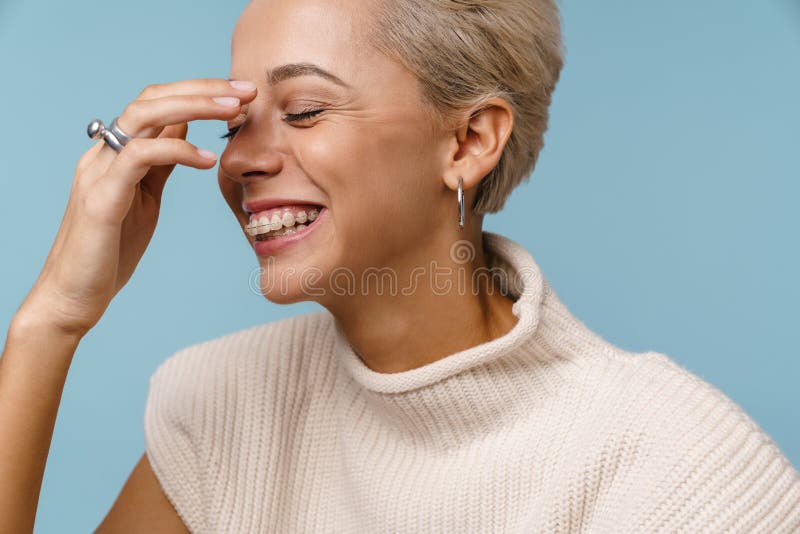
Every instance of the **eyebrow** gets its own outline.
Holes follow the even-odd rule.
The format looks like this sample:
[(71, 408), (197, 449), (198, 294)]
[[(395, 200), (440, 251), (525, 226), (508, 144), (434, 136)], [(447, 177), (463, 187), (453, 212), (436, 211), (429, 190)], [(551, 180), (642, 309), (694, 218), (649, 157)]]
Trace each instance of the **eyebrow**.
[[(347, 88), (351, 88), (351, 86), (332, 73), (313, 63), (292, 63), (281, 65), (272, 69), (265, 69), (265, 79), (271, 85), (275, 85), (287, 79), (303, 76), (315, 76), (320, 77), (340, 86)], [(231, 77), (227, 79), (231, 82)]]

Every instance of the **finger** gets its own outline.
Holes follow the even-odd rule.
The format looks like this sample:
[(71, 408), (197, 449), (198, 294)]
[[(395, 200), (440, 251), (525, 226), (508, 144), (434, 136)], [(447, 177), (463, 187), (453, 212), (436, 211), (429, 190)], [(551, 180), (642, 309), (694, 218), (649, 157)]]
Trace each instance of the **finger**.
[[(239, 98), (241, 104), (245, 104), (253, 100), (257, 94), (257, 88), (254, 84), (243, 81), (230, 81), (220, 78), (200, 78), (160, 84), (150, 84), (140, 94), (137, 100), (150, 100), (170, 96), (179, 96), (200, 95), (212, 97), (217, 96), (226, 96)], [(149, 131), (136, 133), (137, 128), (135, 124), (130, 124), (124, 112), (116, 121), (120, 129), (131, 137), (147, 137), (154, 138), (159, 136), (164, 125), (151, 127)], [(97, 158), (98, 174), (104, 173), (117, 153), (103, 142)]]
[(130, 190), (139, 182), (152, 167), (181, 164), (197, 168), (212, 168), (216, 160), (216, 154), (210, 153), (213, 157), (205, 157), (196, 146), (182, 139), (166, 138), (152, 139), (138, 138), (132, 140), (118, 155), (99, 182), (111, 183), (125, 190)]
[(151, 99), (174, 95), (187, 95), (224, 96), (232, 96), (241, 98), (251, 95), (255, 96), (256, 88), (254, 83), (251, 87), (240, 88), (238, 82), (233, 82), (220, 78), (201, 78), (197, 79), (184, 80), (161, 84), (152, 84), (146, 87), (140, 94), (138, 98), (146, 100)]
[(76, 177), (80, 175), (88, 169), (97, 157), (104, 144), (104, 141), (98, 141), (80, 157), (76, 167), (75, 175)]
[[(153, 167), (141, 181), (142, 188), (147, 191), (160, 203), (163, 191), (167, 180), (173, 171), (176, 165), (169, 165)], [(188, 123), (182, 123), (175, 125), (166, 126), (159, 136), (159, 138), (166, 138), (185, 139), (188, 132)]]
[(128, 211), (137, 185), (152, 167), (181, 164), (191, 167), (205, 169), (213, 167), (216, 163), (216, 154), (212, 158), (204, 157), (194, 145), (182, 139), (161, 138), (157, 139), (135, 138), (116, 156), (107, 171), (98, 181), (94, 195), (100, 204), (95, 206), (100, 217), (107, 217), (106, 222), (117, 223), (123, 220)]
[[(129, 104), (118, 119), (118, 126), (131, 137), (157, 137), (164, 126), (195, 120), (203, 120), (214, 119), (230, 121), (238, 117), (242, 112), (243, 103), (241, 99), (229, 96), (216, 97), (200, 95), (178, 95), (146, 100), (135, 100)], [(249, 102), (252, 98), (246, 99), (244, 103)]]
[(159, 137), (166, 138), (173, 138), (186, 139), (187, 134), (189, 126), (187, 122), (185, 122), (166, 126)]
[[(133, 138), (151, 138), (158, 137), (165, 126), (194, 120), (213, 119), (231, 121), (246, 113), (242, 106), (253, 99), (256, 93), (243, 99), (228, 96), (218, 97), (191, 95), (170, 96), (148, 100), (135, 100), (128, 105), (117, 121), (118, 126), (128, 135)], [(102, 171), (106, 169), (116, 156), (116, 152), (109, 146), (102, 149), (96, 160)]]

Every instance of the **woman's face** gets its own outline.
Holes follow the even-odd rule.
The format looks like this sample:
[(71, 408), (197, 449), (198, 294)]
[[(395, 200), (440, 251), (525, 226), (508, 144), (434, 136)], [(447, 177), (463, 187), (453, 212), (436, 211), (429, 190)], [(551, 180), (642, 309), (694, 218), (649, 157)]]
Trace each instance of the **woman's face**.
[[(244, 228), (251, 219), (241, 205), (267, 199), (291, 199), (320, 206), (320, 217), (304, 231), (292, 235), (290, 244), (260, 254), (262, 292), (270, 300), (283, 303), (314, 299), (323, 303), (330, 298), (329, 274), (346, 268), (358, 276), (365, 268), (405, 266), (422, 257), (434, 234), (455, 220), (455, 194), (445, 186), (442, 176), (448, 137), (434, 128), (430, 113), (423, 103), (416, 78), (399, 63), (369, 48), (363, 41), (367, 2), (363, 0), (255, 0), (245, 9), (236, 26), (232, 42), (231, 80), (250, 80), (258, 86), (258, 95), (228, 127), (237, 130), (220, 158), (219, 183), (224, 197)], [(314, 65), (340, 79), (345, 86), (309, 71), (280, 67), (298, 63)], [(324, 290), (325, 296), (309, 291), (310, 286)], [(305, 118), (291, 116), (307, 112), (316, 112)], [(273, 84), (266, 81), (268, 71), (273, 71)]]

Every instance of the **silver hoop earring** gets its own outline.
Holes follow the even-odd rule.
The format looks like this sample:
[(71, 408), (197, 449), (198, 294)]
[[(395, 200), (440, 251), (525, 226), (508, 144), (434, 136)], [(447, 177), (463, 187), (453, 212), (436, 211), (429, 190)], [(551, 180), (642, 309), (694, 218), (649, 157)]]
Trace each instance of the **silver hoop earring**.
[(457, 198), (459, 218), (459, 224), (460, 228), (464, 229), (464, 222), (465, 218), (464, 213), (464, 202), (463, 181), (462, 177), (459, 177), (458, 184), (458, 191)]

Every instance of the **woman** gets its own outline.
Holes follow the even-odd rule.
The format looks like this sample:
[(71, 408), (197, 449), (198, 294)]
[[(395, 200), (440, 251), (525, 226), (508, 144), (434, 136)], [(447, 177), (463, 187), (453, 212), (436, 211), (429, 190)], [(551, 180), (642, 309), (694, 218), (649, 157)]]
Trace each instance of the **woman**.
[(217, 158), (184, 141), (189, 120), (228, 120), (230, 142), (219, 160), (219, 188), (259, 259), (261, 291), (273, 303), (316, 300), (325, 310), (259, 326), (185, 348), (166, 360), (152, 377), (145, 415), (146, 450), (98, 532), (589, 532), (710, 531), (789, 532), (800, 528), (800, 477), (768, 436), (731, 400), (660, 353), (628, 353), (593, 334), (562, 305), (528, 252), (510, 239), (482, 231), (482, 215), (500, 210), (511, 191), (534, 167), (547, 123), (547, 109), (562, 66), (558, 14), (552, 1), (397, 0), (392, 2), (255, 1), (243, 12), (233, 36), (230, 80), (187, 80), (149, 87), (122, 112), (111, 134), (95, 128), (103, 138), (79, 160), (66, 213), (40, 277), (12, 321), (0, 366), (0, 424), (5, 431), (0, 458), (0, 513), (9, 532), (30, 532), (60, 396), (75, 348), (130, 277), (154, 232), (162, 190), (174, 164), (211, 169)]

